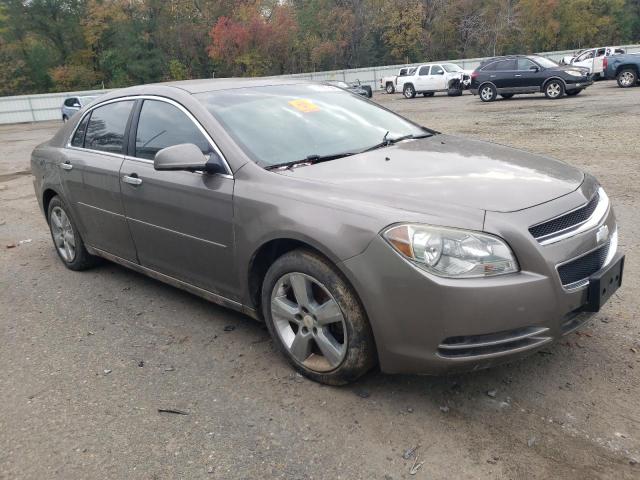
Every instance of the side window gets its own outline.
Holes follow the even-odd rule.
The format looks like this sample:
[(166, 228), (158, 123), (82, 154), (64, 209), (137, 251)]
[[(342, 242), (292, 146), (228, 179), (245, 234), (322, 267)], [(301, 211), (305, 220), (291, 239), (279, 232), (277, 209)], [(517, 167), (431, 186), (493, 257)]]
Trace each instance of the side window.
[(419, 74), (420, 76), (424, 76), (429, 75), (430, 67), (428, 66), (421, 66), (419, 70)]
[(436, 65), (432, 67), (431, 75), (444, 75), (444, 71), (442, 67)]
[(404, 69), (404, 68), (400, 70), (399, 75), (400, 76), (406, 76), (407, 74), (407, 69)]
[(157, 152), (162, 149), (174, 145), (188, 143), (194, 144), (199, 147), (203, 154), (208, 155), (214, 152), (211, 146), (206, 138), (190, 118), (176, 107), (163, 101), (145, 100), (141, 110), (136, 135), (136, 148), (135, 157), (153, 160)]
[(594, 57), (594, 51), (592, 50), (590, 51), (588, 51), (580, 55), (576, 60), (576, 62), (579, 62), (591, 59)]
[(87, 129), (87, 125), (90, 118), (91, 112), (84, 117), (78, 126), (75, 132), (71, 142), (71, 146), (76, 147), (83, 147), (84, 143), (85, 135)]
[(600, 57), (605, 55), (606, 53), (608, 56), (609, 49), (608, 49), (600, 48), (602, 49), (598, 49), (596, 53), (596, 57)]
[(538, 67), (535, 63), (528, 59), (524, 58), (518, 58), (517, 63), (517, 70), (520, 71), (527, 71), (534, 67)]
[(88, 125), (84, 144), (85, 148), (113, 153), (123, 153), (123, 148), (125, 131), (128, 120), (134, 101), (130, 100), (112, 103), (96, 108), (92, 112), (91, 117)]
[(482, 71), (495, 71), (497, 66), (499, 62), (493, 62), (481, 68)]
[(76, 101), (76, 99), (74, 98), (69, 98), (64, 101), (64, 105), (68, 107), (72, 107)]
[(495, 68), (496, 71), (511, 71), (516, 70), (516, 61), (517, 60), (514, 59), (510, 60), (504, 60), (497, 62), (497, 64)]

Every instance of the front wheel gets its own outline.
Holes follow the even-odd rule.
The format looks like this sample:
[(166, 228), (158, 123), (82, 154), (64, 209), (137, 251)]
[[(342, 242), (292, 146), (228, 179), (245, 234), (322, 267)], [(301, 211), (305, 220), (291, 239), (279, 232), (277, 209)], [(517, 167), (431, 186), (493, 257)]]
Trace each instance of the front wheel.
[(403, 95), (408, 99), (414, 98), (416, 96), (416, 92), (413, 86), (414, 85), (409, 84), (405, 85), (403, 91)]
[(495, 101), (497, 95), (497, 91), (495, 87), (491, 84), (486, 84), (481, 86), (479, 90), (479, 94), (480, 98), (483, 102), (490, 102)]
[(563, 82), (556, 80), (552, 80), (547, 83), (544, 90), (545, 96), (549, 99), (557, 99), (562, 97), (565, 92), (565, 88)]
[(51, 234), (57, 254), (67, 268), (78, 271), (88, 269), (99, 263), (99, 258), (91, 255), (87, 251), (74, 222), (69, 213), (68, 208), (59, 196), (54, 196), (51, 200), (48, 207), (47, 216)]
[(352, 382), (375, 366), (376, 358), (373, 335), (364, 311), (354, 291), (337, 269), (322, 257), (310, 251), (300, 249), (288, 253), (277, 259), (267, 272), (262, 286), (262, 309), (267, 326), (277, 346), (294, 368), (307, 377), (318, 382), (333, 385), (340, 385)]
[(637, 74), (634, 70), (630, 69), (624, 69), (620, 71), (616, 78), (619, 87), (624, 88), (629, 88), (633, 86), (637, 83), (638, 78)]

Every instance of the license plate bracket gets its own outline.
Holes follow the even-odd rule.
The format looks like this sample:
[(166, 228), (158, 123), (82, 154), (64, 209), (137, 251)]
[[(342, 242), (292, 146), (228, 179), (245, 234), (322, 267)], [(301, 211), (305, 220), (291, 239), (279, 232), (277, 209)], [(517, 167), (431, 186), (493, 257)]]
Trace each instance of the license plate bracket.
[(622, 284), (625, 256), (619, 253), (610, 264), (605, 268), (594, 274), (589, 278), (588, 297), (588, 302), (585, 311), (598, 312), (601, 308)]

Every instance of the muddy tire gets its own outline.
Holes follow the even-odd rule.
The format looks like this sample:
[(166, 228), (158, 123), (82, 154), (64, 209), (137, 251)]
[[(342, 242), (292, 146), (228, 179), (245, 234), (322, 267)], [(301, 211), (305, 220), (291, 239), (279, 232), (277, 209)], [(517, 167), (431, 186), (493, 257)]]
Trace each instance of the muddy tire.
[(261, 296), (262, 310), (266, 324), (275, 344), (293, 367), (303, 375), (317, 382), (332, 385), (343, 385), (354, 381), (369, 371), (376, 363), (376, 351), (372, 332), (364, 310), (353, 289), (337, 268), (319, 254), (303, 249), (298, 249), (281, 256), (271, 265), (264, 279)]
[(58, 255), (65, 266), (71, 270), (78, 271), (89, 269), (100, 263), (101, 259), (88, 253), (68, 208), (59, 196), (54, 196), (49, 203), (47, 211), (47, 219), (50, 229), (52, 239)]
[(412, 84), (405, 84), (403, 90), (403, 94), (405, 98), (410, 99), (415, 98), (416, 94), (416, 91)]

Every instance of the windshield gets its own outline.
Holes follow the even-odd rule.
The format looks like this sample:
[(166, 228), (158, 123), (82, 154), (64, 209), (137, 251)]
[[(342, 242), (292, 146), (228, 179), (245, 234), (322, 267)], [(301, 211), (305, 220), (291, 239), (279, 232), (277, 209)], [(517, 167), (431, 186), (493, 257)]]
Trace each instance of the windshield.
[(445, 70), (446, 71), (450, 73), (453, 72), (458, 72), (463, 70), (462, 68), (455, 64), (442, 64), (442, 66)]
[(249, 156), (259, 164), (265, 167), (303, 160), (311, 156), (327, 156), (357, 152), (374, 146), (386, 139), (390, 140), (408, 135), (421, 136), (428, 134), (425, 130), (395, 114), (339, 88), (327, 85), (306, 84), (242, 88), (208, 92), (195, 95)]
[(547, 58), (539, 56), (531, 56), (530, 58), (540, 65), (541, 67), (546, 68), (552, 68), (557, 67), (560, 65), (555, 62)]

